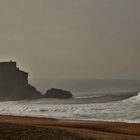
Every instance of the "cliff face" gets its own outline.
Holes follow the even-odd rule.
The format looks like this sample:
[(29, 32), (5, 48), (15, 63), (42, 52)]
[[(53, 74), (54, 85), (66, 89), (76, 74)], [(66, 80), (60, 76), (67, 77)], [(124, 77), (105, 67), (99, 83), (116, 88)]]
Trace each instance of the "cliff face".
[(47, 98), (51, 98), (64, 99), (72, 98), (72, 94), (68, 91), (63, 90), (59, 89), (51, 88), (53, 89), (47, 90), (47, 91), (44, 96)]
[(41, 98), (43, 97), (40, 92), (37, 91), (34, 87), (29, 84), (28, 83), (28, 73), (27, 73), (18, 69), (16, 65), (16, 62), (1, 62), (0, 65), (0, 100), (17, 100), (32, 99), (36, 99)]

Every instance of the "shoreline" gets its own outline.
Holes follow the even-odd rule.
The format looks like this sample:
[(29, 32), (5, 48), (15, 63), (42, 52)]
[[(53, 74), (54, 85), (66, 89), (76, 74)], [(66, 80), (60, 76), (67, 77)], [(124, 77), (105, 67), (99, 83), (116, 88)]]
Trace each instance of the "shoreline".
[(40, 118), (24, 116), (16, 116), (4, 115), (0, 115), (0, 124), (7, 125), (14, 125), (14, 127), (21, 126), (32, 127), (44, 129), (51, 130), (51, 129), (56, 130), (55, 132), (63, 130), (63, 132), (64, 134), (64, 131), (69, 132), (73, 134), (79, 135), (85, 137), (83, 136), (89, 137), (87, 136), (94, 137), (98, 135), (98, 137), (104, 135), (102, 136), (106, 136), (119, 137), (120, 139), (125, 137), (126, 139), (126, 140), (130, 138), (135, 140), (140, 139), (140, 123), (129, 123), (115, 122), (97, 121), (76, 120), (62, 120), (50, 118)]

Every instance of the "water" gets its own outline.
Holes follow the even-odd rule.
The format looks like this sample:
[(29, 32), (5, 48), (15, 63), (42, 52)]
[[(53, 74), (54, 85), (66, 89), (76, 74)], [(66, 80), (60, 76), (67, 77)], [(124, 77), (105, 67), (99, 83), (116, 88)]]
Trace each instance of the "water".
[(106, 80), (108, 81), (102, 80), (87, 80), (85, 81), (71, 80), (69, 81), (55, 81), (43, 82), (43, 84), (38, 84), (38, 82), (34, 82), (33, 86), (34, 85), (40, 90), (44, 91), (48, 88), (53, 87), (60, 88), (72, 91), (74, 95), (74, 99), (65, 100), (49, 99), (32, 100), (32, 101), (27, 100), (21, 101), (14, 101), (0, 102), (0, 114), (7, 115), (29, 116), (40, 117), (63, 119), (89, 120), (101, 120), (110, 121), (129, 122), (140, 123), (140, 92), (138, 95), (134, 95), (133, 91), (140, 91), (139, 86), (140, 88), (140, 81), (124, 81), (116, 80), (118, 81)]
[(118, 96), (119, 92), (121, 94), (125, 92), (128, 92), (126, 93), (133, 91), (140, 91), (140, 80), (123, 80), (101, 79), (30, 79), (29, 82), (33, 85), (40, 91), (43, 93), (45, 93), (47, 89), (54, 88), (58, 88), (67, 90), (72, 92), (75, 97), (88, 96), (92, 96), (102, 94), (106, 95), (107, 94), (117, 94)]
[(66, 104), (61, 104), (59, 100), (52, 100), (54, 99), (49, 100), (45, 99), (29, 101), (16, 101), (0, 102), (0, 114), (9, 115), (29, 116), (40, 117), (47, 117), (52, 118), (67, 119), (86, 120), (100, 120), (111, 121), (130, 122), (140, 122), (140, 94), (138, 94), (138, 95), (124, 100), (113, 102), (100, 103), (72, 104), (70, 102)]

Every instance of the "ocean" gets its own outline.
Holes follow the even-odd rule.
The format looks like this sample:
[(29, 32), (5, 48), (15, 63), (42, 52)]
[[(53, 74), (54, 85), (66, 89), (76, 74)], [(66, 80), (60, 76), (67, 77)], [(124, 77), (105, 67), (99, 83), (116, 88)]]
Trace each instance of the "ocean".
[[(61, 100), (55, 99), (44, 99), (32, 100), (10, 101), (6, 101), (0, 102), (0, 114), (7, 115), (29, 116), (40, 117), (52, 118), (61, 119), (65, 119), (88, 120), (93, 120), (112, 121), (127, 122), (140, 123), (140, 93), (134, 94), (136, 91), (140, 91), (139, 86), (140, 88), (140, 81), (127, 81), (129, 80), (124, 81), (116, 80), (110, 81), (94, 80), (80, 81), (79, 84), (77, 79), (76, 81), (58, 82), (52, 82), (56, 88), (61, 88), (65, 89), (70, 90), (74, 93), (74, 98), (72, 99)], [(30, 82), (38, 88), (38, 89), (43, 91), (45, 87), (38, 81)], [(42, 83), (52, 87), (52, 85), (46, 82), (42, 81)]]

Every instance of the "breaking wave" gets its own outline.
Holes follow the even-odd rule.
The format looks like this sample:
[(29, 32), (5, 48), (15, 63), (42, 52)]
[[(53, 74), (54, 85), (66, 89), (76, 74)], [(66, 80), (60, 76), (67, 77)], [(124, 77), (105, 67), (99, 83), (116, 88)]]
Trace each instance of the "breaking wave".
[(130, 97), (130, 98), (114, 102), (98, 103), (92, 103), (86, 104), (88, 103), (82, 104), (61, 104), (56, 100), (50, 100), (44, 99), (40, 100), (24, 101), (16, 101), (0, 102), (0, 114), (7, 115), (31, 116), (38, 117), (44, 117), (64, 119), (68, 119), (87, 120), (100, 120), (111, 121), (130, 122), (136, 122), (134, 123), (140, 122), (140, 93), (136, 96)]
[(126, 102), (140, 102), (140, 93), (139, 91), (138, 95), (136, 95), (124, 100)]

